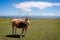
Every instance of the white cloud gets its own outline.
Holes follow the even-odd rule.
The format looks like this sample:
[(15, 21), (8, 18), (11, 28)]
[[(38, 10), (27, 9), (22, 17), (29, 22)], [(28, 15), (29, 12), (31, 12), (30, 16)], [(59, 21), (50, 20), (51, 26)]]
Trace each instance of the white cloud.
[(60, 6), (60, 3), (56, 3), (44, 2), (21, 2), (23, 3), (14, 4), (15, 8), (18, 8), (23, 10), (27, 12), (30, 12), (32, 7), (36, 7), (40, 9), (43, 9), (49, 7), (56, 6)]

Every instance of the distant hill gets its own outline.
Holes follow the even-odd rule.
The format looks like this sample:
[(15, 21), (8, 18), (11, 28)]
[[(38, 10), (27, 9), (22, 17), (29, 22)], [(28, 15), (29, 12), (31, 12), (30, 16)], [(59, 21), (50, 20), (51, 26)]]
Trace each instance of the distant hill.
[[(30, 18), (60, 18), (60, 16), (28, 16)], [(25, 18), (26, 16), (0, 16), (1, 19), (1, 17), (4, 18)]]

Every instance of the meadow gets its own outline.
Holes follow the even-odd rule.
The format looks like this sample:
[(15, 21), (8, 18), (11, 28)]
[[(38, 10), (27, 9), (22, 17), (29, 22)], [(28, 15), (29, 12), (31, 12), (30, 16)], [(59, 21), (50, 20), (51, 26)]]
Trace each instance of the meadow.
[[(12, 18), (0, 18), (0, 40), (60, 40), (60, 19), (50, 19), (52, 18), (48, 19), (49, 18), (44, 19), (40, 18), (42, 19), (30, 19), (30, 22), (31, 24), (28, 29), (27, 32), (26, 36), (22, 38), (16, 38), (6, 37), (6, 35), (12, 34), (12, 30), (11, 21)], [(21, 29), (17, 29), (17, 34), (20, 34), (21, 33)]]

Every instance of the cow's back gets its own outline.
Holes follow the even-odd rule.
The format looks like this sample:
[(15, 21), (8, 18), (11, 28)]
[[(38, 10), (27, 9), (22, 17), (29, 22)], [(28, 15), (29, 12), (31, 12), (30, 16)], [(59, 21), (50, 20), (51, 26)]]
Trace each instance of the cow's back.
[(20, 22), (24, 20), (21, 19), (13, 19), (12, 22), (14, 25), (19, 25)]

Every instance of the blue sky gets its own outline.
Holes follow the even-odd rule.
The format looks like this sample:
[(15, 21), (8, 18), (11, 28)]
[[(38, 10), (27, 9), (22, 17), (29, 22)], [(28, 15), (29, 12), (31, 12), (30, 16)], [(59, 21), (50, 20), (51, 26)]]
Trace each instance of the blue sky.
[(19, 15), (27, 16), (25, 15), (32, 16), (60, 16), (60, 0), (0, 0), (0, 16), (21, 16)]

